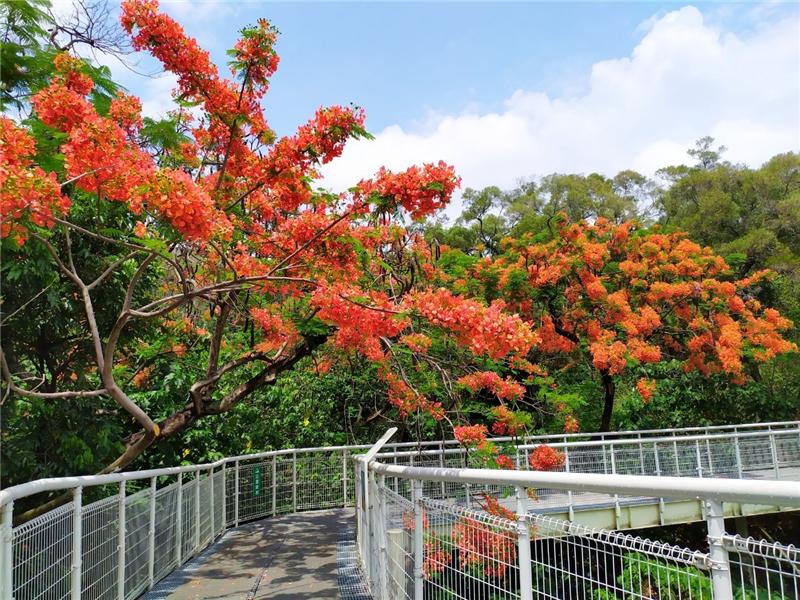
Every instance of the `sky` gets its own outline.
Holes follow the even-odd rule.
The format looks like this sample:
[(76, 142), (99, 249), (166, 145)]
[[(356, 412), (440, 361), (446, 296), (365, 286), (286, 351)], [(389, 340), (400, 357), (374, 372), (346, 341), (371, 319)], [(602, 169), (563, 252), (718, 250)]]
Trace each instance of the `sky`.
[[(557, 172), (613, 174), (629, 167), (650, 175), (662, 166), (687, 162), (686, 150), (699, 138), (708, 134), (727, 147), (726, 158), (756, 167), (780, 152), (800, 150), (800, 4), (793, 2), (733, 3), (594, 2), (460, 3), (267, 2), (224, 0), (162, 0), (161, 5), (225, 68), (225, 50), (234, 44), (240, 28), (264, 16), (279, 28), (281, 64), (264, 101), (269, 123), (281, 135), (290, 134), (322, 105), (354, 103), (366, 109), (368, 129), (377, 139), (352, 143), (341, 158), (325, 167), (323, 185), (339, 191), (374, 173), (382, 165), (398, 170), (415, 163), (443, 160), (454, 165), (462, 178), (462, 187), (513, 187), (518, 181)], [(174, 79), (147, 56), (132, 56), (135, 70), (156, 75), (143, 78), (112, 59), (107, 61), (117, 80), (142, 99), (145, 113), (156, 117), (169, 108)]]

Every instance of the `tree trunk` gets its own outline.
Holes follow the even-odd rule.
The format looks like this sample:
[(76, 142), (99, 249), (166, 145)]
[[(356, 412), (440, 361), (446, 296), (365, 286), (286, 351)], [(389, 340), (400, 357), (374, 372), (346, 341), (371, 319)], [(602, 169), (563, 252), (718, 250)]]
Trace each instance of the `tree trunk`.
[[(121, 471), (147, 450), (155, 441), (172, 437), (180, 433), (197, 420), (209, 414), (220, 414), (228, 411), (255, 391), (276, 381), (279, 374), (292, 368), (299, 360), (309, 355), (319, 346), (326, 341), (327, 336), (307, 337), (294, 350), (291, 354), (281, 358), (266, 367), (259, 373), (233, 389), (219, 402), (202, 407), (199, 415), (195, 412), (197, 408), (193, 400), (158, 424), (159, 434), (157, 438), (153, 433), (142, 430), (127, 437), (125, 441), (126, 449), (117, 459), (95, 474), (100, 475)], [(46, 502), (19, 515), (14, 521), (15, 526), (47, 512), (69, 501), (73, 495), (70, 491), (59, 495)], [(220, 380), (215, 380), (213, 387), (215, 388)]]
[(599, 432), (606, 432), (610, 431), (610, 427), (614, 401), (615, 391), (615, 386), (613, 378), (606, 370), (600, 374), (604, 392), (604, 407)]

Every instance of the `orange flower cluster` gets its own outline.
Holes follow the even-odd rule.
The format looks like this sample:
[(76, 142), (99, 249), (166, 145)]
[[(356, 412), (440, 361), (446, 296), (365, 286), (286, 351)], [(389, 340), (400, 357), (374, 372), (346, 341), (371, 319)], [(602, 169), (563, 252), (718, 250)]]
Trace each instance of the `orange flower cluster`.
[(359, 352), (369, 359), (380, 362), (384, 357), (384, 352), (381, 347), (381, 337), (393, 338), (399, 335), (411, 324), (407, 317), (397, 314), (393, 304), (385, 294), (374, 292), (367, 298), (362, 298), (363, 302), (355, 299), (360, 297), (363, 292), (359, 290), (340, 285), (319, 287), (313, 294), (311, 300), (313, 305), (319, 309), (317, 315), (320, 319), (338, 326), (334, 342), (342, 349)]
[(399, 340), (399, 342), (405, 345), (413, 351), (419, 353), (426, 353), (432, 344), (431, 338), (424, 334), (418, 333), (403, 335)]
[(444, 410), (440, 403), (432, 401), (428, 399), (411, 388), (400, 378), (388, 371), (385, 370), (379, 373), (380, 377), (387, 383), (388, 389), (388, 400), (390, 404), (398, 408), (400, 413), (403, 417), (420, 412), (430, 415), (434, 420), (439, 421), (444, 417)]
[(511, 510), (501, 505), (498, 499), (486, 492), (481, 492), (482, 501), (480, 503), (481, 507), (489, 514), (507, 519), (511, 521), (516, 521), (516, 514)]
[(407, 211), (413, 219), (420, 219), (442, 208), (446, 205), (455, 189), (461, 184), (452, 167), (441, 161), (436, 164), (426, 164), (421, 167), (413, 166), (401, 173), (396, 174), (384, 168), (380, 169), (374, 179), (361, 181), (357, 186), (359, 193), (367, 197), (374, 194), (381, 198), (390, 200)]
[(451, 554), (444, 549), (443, 542), (438, 538), (434, 536), (428, 536), (425, 541), (424, 552), (423, 573), (426, 579), (430, 580), (443, 571), (451, 563)]
[[(781, 334), (792, 325), (776, 312), (769, 313), (755, 300), (744, 300), (749, 289), (770, 275), (763, 272), (736, 282), (724, 260), (711, 250), (688, 240), (682, 232), (663, 234), (657, 228), (637, 231), (635, 224), (614, 225), (602, 218), (593, 223), (570, 223), (561, 217), (556, 238), (547, 244), (532, 243), (529, 239), (503, 240), (504, 254), (492, 261), (483, 261), (472, 271), (475, 278), (500, 282), (503, 298), (524, 316), (538, 323), (538, 351), (565, 354), (586, 348), (597, 371), (610, 375), (619, 375), (632, 366), (652, 364), (667, 360), (680, 360), (685, 370), (698, 370), (704, 374), (727, 373), (738, 384), (746, 380), (743, 363), (747, 355), (762, 361), (797, 348)], [(534, 294), (551, 298), (546, 308), (530, 300)], [(527, 274), (527, 285), (519, 285), (521, 269)]]
[(647, 405), (655, 392), (656, 388), (656, 380), (642, 378), (637, 381), (636, 388), (643, 400)]
[(566, 415), (564, 419), (564, 423), (563, 428), (564, 433), (568, 433), (573, 434), (578, 432), (580, 428), (577, 419), (572, 415)]
[(285, 346), (292, 347), (299, 339), (299, 335), (293, 323), (284, 319), (278, 312), (278, 307), (275, 306), (270, 308), (254, 308), (250, 310), (253, 320), (261, 327), (263, 339), (255, 348), (260, 352), (272, 352)]
[(470, 447), (478, 446), (486, 441), (487, 429), (484, 425), (465, 425), (463, 426), (455, 426), (453, 430), (455, 438), (458, 442), (465, 446)]
[(459, 562), (462, 569), (480, 569), (485, 576), (501, 578), (505, 576), (509, 566), (515, 564), (517, 540), (515, 532), (487, 524), (472, 518), (462, 517), (453, 528), (452, 538), (458, 549)]
[(501, 405), (494, 408), (492, 411), (495, 420), (492, 426), (492, 432), (498, 435), (504, 436), (508, 435), (513, 436), (517, 436), (525, 430), (526, 425), (526, 421), (522, 415), (510, 410), (505, 406)]
[(564, 465), (565, 457), (562, 453), (548, 445), (544, 444), (535, 448), (529, 455), (528, 462), (531, 469), (539, 471), (554, 471), (559, 469)]
[(66, 214), (70, 207), (70, 200), (62, 194), (54, 173), (45, 173), (40, 167), (32, 165), (32, 156), (36, 153), (33, 139), (6, 117), (0, 115), (0, 237), (13, 236), (18, 245), (23, 245), (27, 236), (27, 224), (31, 223), (44, 227), (52, 226), (55, 217), (60, 217)]
[(479, 302), (454, 295), (445, 289), (441, 288), (434, 291), (423, 291), (414, 295), (410, 301), (413, 308), (431, 323), (454, 333), (459, 342), (468, 347), (476, 355), (484, 355), (494, 359), (504, 358), (512, 354), (525, 356), (537, 340), (537, 336), (519, 316), (506, 312), (504, 302), (496, 301), (487, 307)]
[(458, 383), (465, 386), (474, 392), (482, 389), (486, 389), (490, 391), (502, 400), (518, 400), (525, 394), (525, 387), (509, 378), (503, 379), (496, 373), (492, 371), (482, 371), (466, 375), (458, 379)]

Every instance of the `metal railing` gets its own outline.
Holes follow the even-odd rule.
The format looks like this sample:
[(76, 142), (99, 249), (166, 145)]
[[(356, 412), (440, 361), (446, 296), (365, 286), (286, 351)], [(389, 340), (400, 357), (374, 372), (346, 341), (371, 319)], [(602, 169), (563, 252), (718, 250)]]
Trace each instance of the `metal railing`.
[[(800, 552), (792, 546), (746, 539), (725, 533), (723, 502), (733, 502), (800, 509), (800, 486), (795, 482), (768, 480), (759, 481), (689, 477), (588, 473), (520, 471), (394, 465), (375, 460), (356, 471), (362, 559), (374, 596), (383, 599), (449, 598), (453, 599), (614, 598), (708, 598), (713, 600), (800, 598)], [(543, 489), (604, 495), (702, 500), (708, 531), (708, 552), (695, 551), (612, 531), (590, 528), (530, 511), (530, 492)], [(454, 497), (441, 497), (442, 484), (455, 484), (455, 489), (465, 488), (467, 501), (479, 492), (495, 498), (512, 489), (516, 503), (513, 510), (501, 508), (492, 515)], [(396, 491), (411, 488), (410, 497)]]
[[(413, 514), (412, 480), (394, 474), (389, 483), (366, 485), (376, 472), (366, 468), (370, 460), (351, 460), (369, 450), (368, 458), (392, 462), (391, 468), (466, 467), (468, 457), (453, 441), (390, 443), (383, 444), (283, 450), (226, 458), (214, 463), (95, 476), (43, 479), (0, 491), (0, 600), (135, 598), (215, 541), (226, 529), (251, 520), (301, 511), (352, 506), (357, 503), (359, 551), (363, 557), (375, 535), (377, 506), (392, 502)], [(620, 457), (627, 442), (635, 440), (645, 456), (660, 456), (660, 450), (648, 454), (645, 448), (660, 448), (666, 438), (681, 445), (703, 428), (617, 433), (613, 439), (604, 439), (608, 434), (582, 434), (529, 437), (516, 451), (517, 461), (524, 466), (526, 455), (536, 443), (570, 444), (570, 456), (613, 446), (614, 464), (624, 464)], [(463, 490), (463, 499), (471, 498), (470, 487), (492, 491), (517, 488), (496, 482), (483, 488), (465, 477), (453, 480), (420, 479), (420, 499), (441, 504), (430, 513), (462, 510), (449, 501)], [(706, 436), (737, 434), (739, 441), (764, 436), (778, 442), (794, 434), (800, 443), (800, 422), (709, 427)], [(71, 501), (23, 524), (13, 526), (15, 501), (38, 494), (61, 491), (70, 493)], [(401, 543), (386, 530), (393, 565), (407, 564), (410, 538)], [(767, 452), (781, 475), (794, 459), (792, 445), (787, 453), (779, 443)], [(464, 529), (461, 540), (478, 539), (486, 515), (473, 510), (482, 525)], [(770, 570), (748, 562), (741, 558), (742, 572), (762, 578)], [(592, 493), (577, 487), (570, 487), (568, 494)], [(722, 473), (720, 460), (713, 458), (717, 477)], [(743, 475), (750, 472), (748, 458), (741, 463)], [(400, 576), (396, 567), (386, 579)], [(519, 471), (518, 476), (543, 475)], [(712, 443), (710, 456), (718, 457)], [(742, 453), (743, 458), (763, 453)], [(617, 494), (631, 492), (614, 487)], [(652, 495), (650, 487), (639, 494)], [(504, 554), (494, 560), (509, 561)], [(550, 487), (563, 495), (564, 488)]]

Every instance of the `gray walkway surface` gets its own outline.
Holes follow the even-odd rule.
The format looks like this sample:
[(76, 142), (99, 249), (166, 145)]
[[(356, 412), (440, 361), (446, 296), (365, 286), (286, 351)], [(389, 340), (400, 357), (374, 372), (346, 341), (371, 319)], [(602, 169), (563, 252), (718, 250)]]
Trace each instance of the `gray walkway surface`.
[(286, 600), (307, 599), (340, 599), (337, 577), (337, 544), (345, 533), (352, 531), (355, 522), (353, 509), (339, 510), (307, 512), (261, 520), (230, 530), (214, 545), (165, 579), (148, 594), (144, 596), (144, 600), (158, 600), (168, 598), (178, 600), (260, 599)]

